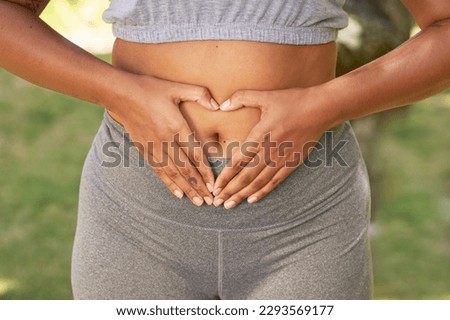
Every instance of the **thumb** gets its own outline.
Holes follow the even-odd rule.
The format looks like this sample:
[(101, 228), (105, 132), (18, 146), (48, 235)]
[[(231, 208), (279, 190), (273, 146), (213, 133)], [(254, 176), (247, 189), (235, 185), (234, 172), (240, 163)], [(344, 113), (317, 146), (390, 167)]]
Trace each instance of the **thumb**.
[(189, 101), (196, 102), (206, 109), (215, 111), (219, 109), (219, 105), (212, 97), (208, 89), (204, 87), (189, 85), (185, 85), (183, 84), (178, 92), (178, 97), (181, 102)]
[(223, 111), (230, 111), (239, 109), (243, 107), (256, 107), (260, 108), (262, 99), (262, 92), (254, 90), (239, 90), (234, 93), (231, 97), (220, 105), (220, 109)]

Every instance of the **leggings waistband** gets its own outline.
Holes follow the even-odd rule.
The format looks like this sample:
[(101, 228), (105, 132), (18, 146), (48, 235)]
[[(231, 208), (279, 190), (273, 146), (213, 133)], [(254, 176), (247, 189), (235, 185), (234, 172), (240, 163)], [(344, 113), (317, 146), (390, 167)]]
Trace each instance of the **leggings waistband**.
[[(85, 163), (82, 180), (84, 187), (101, 189), (105, 203), (113, 199), (115, 204), (137, 219), (145, 219), (156, 218), (197, 227), (219, 229), (258, 229), (286, 224), (296, 220), (308, 219), (342, 201), (358, 201), (367, 201), (367, 195), (369, 191), (367, 174), (351, 125), (347, 122), (331, 130), (335, 136), (335, 144), (346, 139), (346, 145), (340, 152), (347, 166), (336, 164), (327, 167), (325, 160), (322, 165), (309, 167), (303, 164), (297, 168), (269, 194), (254, 204), (249, 204), (245, 200), (234, 208), (228, 210), (224, 208), (204, 205), (197, 207), (185, 197), (180, 200), (173, 196), (153, 170), (143, 159), (135, 147), (131, 148), (128, 153), (124, 152), (121, 142), (126, 141), (124, 128), (106, 113), (93, 143)], [(108, 151), (114, 151), (122, 157), (124, 162), (117, 166), (109, 167), (102, 165), (108, 158), (104, 146), (109, 144)], [(208, 159), (213, 171), (217, 177), (229, 159), (212, 157)], [(314, 149), (311, 153), (314, 159), (325, 158), (325, 149)], [(323, 136), (320, 141), (325, 143)]]

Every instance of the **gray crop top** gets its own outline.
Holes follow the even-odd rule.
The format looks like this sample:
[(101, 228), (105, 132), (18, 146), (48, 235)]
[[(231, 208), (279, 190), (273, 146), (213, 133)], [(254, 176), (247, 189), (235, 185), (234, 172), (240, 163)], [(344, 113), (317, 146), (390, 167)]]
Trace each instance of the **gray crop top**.
[(135, 42), (148, 43), (155, 43), (197, 40), (248, 40), (299, 45), (325, 43), (336, 40), (338, 30), (348, 26), (348, 16), (342, 8), (346, 0), (111, 0), (110, 6), (103, 14), (104, 21), (113, 25), (113, 33), (116, 37)]

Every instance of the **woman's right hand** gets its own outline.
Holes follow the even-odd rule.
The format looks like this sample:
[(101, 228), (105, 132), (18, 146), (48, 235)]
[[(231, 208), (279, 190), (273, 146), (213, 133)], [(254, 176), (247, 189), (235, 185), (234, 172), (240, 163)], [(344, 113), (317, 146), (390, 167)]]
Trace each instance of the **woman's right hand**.
[[(184, 101), (194, 101), (208, 109), (215, 110), (216, 103), (211, 102), (211, 96), (208, 90), (201, 87), (167, 81), (153, 77), (133, 74), (114, 67), (81, 49), (57, 33), (37, 17), (48, 1), (44, 0), (31, 1), (33, 5), (21, 0), (0, 1), (0, 67), (5, 69), (37, 85), (105, 107), (126, 129), (144, 157), (150, 164), (161, 161), (165, 156), (168, 160), (168, 166), (152, 166), (174, 195), (182, 196), (186, 194), (195, 204), (201, 205), (206, 197), (211, 204), (213, 198), (205, 184), (214, 185), (214, 177), (201, 147), (189, 148), (185, 146), (179, 149), (171, 147), (166, 151), (162, 149), (162, 141), (173, 141), (179, 131), (179, 142), (187, 141), (192, 132), (178, 108), (178, 104)], [(174, 162), (176, 151), (180, 151), (180, 160), (186, 162), (183, 167)], [(188, 158), (199, 165), (195, 167), (187, 161)], [(196, 185), (187, 182), (196, 179)], [(149, 150), (149, 143), (153, 143), (153, 148)]]
[(213, 203), (212, 189), (214, 182), (214, 176), (200, 144), (195, 138), (193, 133), (179, 109), (179, 103), (186, 101), (196, 102), (207, 109), (214, 111), (218, 110), (218, 104), (212, 98), (208, 89), (198, 86), (169, 81), (149, 76), (129, 74), (128, 81), (123, 84), (128, 90), (126, 96), (112, 96), (107, 103), (106, 107), (113, 118), (122, 124), (135, 145), (154, 170), (174, 195), (180, 198), (185, 194), (195, 205), (200, 206), (205, 200), (209, 205)]

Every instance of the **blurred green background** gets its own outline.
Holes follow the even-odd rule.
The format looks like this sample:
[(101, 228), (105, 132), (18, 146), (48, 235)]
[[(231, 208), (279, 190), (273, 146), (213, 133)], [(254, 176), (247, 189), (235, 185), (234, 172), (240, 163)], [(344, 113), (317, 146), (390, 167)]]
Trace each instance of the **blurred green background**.
[[(71, 299), (70, 272), (70, 260), (76, 220), (78, 186), (83, 161), (101, 120), (103, 110), (99, 107), (34, 86), (0, 69), (0, 299)], [(379, 198), (371, 229), (376, 299), (450, 299), (450, 90), (410, 107), (404, 116), (383, 123), (382, 130), (375, 132), (378, 141), (370, 154), (381, 169), (381, 178), (377, 177), (377, 192)], [(92, 51), (107, 53), (111, 43), (110, 26), (103, 24), (99, 16), (109, 1), (77, 1), (78, 7), (63, 1), (53, 1), (41, 17), (65, 35)], [(109, 54), (98, 55), (109, 62)]]

